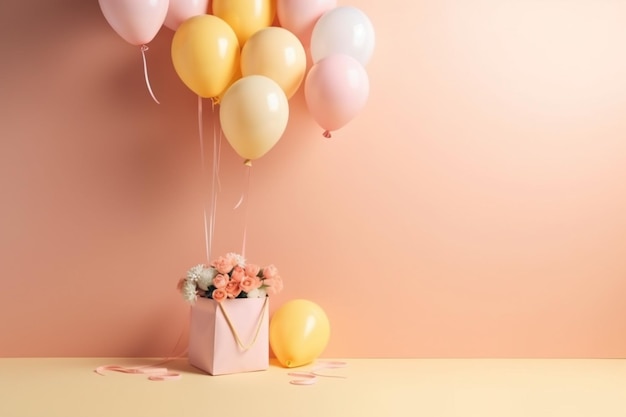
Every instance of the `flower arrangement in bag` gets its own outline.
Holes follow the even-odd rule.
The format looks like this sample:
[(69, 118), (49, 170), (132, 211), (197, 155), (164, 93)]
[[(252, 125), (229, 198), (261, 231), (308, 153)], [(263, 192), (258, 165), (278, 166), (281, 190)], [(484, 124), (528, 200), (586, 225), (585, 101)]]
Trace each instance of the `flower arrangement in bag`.
[(243, 256), (235, 253), (229, 253), (211, 262), (208, 267), (202, 264), (192, 267), (187, 273), (186, 278), (181, 278), (178, 284), (178, 288), (186, 301), (193, 303), (198, 296), (213, 299), (219, 303), (228, 298), (257, 298), (266, 297), (270, 291), (274, 295), (283, 289), (283, 282), (274, 264), (263, 267), (246, 262)]

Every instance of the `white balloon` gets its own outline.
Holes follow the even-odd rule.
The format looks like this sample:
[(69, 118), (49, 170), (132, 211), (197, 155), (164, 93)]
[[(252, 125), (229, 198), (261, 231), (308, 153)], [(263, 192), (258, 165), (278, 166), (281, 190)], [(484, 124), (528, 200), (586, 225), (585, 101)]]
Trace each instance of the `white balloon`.
[(375, 45), (375, 34), (373, 26), (367, 15), (359, 9), (351, 6), (340, 6), (327, 12), (319, 18), (313, 29), (310, 48), (312, 58), (315, 63), (330, 55), (338, 53), (353, 57), (364, 66), (368, 63), (373, 53)]

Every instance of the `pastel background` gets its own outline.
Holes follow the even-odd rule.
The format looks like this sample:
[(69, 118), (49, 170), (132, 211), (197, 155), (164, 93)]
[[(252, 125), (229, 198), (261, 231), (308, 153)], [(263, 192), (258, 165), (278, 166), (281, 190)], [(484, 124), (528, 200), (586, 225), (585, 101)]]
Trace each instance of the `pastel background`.
[[(286, 134), (272, 151), (253, 165), (248, 207), (246, 256), (253, 262), (276, 264), (286, 283), (285, 291), (271, 300), (273, 310), (291, 298), (307, 298), (323, 306), (330, 319), (333, 333), (325, 357), (626, 357), (626, 154), (626, 2), (615, 0), (442, 0), (390, 1), (353, 0), (339, 4), (357, 6), (369, 15), (376, 30), (377, 47), (367, 70), (372, 86), (367, 107), (347, 126), (326, 139), (305, 108), (302, 90), (291, 100), (291, 116)], [(147, 53), (151, 83), (161, 105), (153, 103), (144, 84), (140, 50), (124, 42), (106, 23), (95, 0), (3, 0), (0, 11), (0, 356), (156, 356), (169, 354), (188, 319), (188, 309), (174, 287), (190, 266), (206, 261), (202, 212), (211, 179), (201, 171), (196, 99), (174, 73), (169, 54), (173, 32), (163, 27)], [(233, 209), (245, 187), (245, 172), (239, 158), (223, 140), (213, 255), (242, 250), (245, 208)], [(210, 104), (205, 102), (205, 138), (212, 144), (214, 128)]]

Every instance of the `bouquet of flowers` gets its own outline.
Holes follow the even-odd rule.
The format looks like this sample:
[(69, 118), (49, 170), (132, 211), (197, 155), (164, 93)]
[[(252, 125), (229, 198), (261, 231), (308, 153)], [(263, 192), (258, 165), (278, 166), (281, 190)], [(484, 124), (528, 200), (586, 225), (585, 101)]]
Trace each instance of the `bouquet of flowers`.
[(268, 296), (268, 291), (275, 294), (281, 291), (283, 287), (283, 282), (274, 264), (263, 267), (246, 262), (243, 256), (235, 253), (229, 253), (211, 262), (208, 267), (202, 264), (192, 267), (187, 273), (186, 278), (181, 278), (178, 284), (178, 288), (185, 300), (192, 303), (196, 300), (198, 296), (213, 299), (219, 303), (228, 298), (259, 298)]

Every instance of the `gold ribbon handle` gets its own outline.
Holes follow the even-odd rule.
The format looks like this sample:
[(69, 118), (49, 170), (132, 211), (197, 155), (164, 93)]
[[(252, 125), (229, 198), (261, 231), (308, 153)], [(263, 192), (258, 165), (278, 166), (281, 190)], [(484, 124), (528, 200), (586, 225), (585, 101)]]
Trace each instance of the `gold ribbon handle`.
[(265, 313), (268, 297), (265, 297), (265, 300), (263, 304), (262, 309), (261, 315), (258, 321), (253, 339), (248, 345), (244, 345), (226, 311), (224, 308), (222, 302), (218, 303), (221, 311), (224, 316), (229, 327), (237, 343), (242, 350), (245, 351), (249, 350), (255, 343), (257, 339), (260, 332), (261, 327)]

